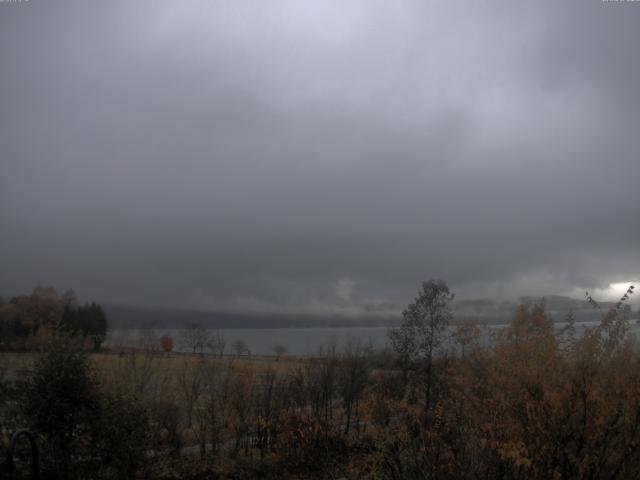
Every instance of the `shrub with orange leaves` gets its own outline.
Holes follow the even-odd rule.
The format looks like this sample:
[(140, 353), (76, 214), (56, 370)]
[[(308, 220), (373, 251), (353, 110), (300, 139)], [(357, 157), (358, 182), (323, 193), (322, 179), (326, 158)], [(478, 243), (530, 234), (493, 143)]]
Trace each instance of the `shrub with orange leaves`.
[(172, 352), (174, 347), (174, 340), (171, 336), (167, 335), (165, 335), (161, 337), (160, 343), (163, 350), (167, 354)]

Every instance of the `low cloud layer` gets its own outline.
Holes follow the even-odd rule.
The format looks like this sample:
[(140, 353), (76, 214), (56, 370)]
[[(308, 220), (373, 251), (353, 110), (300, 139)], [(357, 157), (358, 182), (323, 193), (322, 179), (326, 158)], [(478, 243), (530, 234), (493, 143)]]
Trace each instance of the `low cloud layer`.
[(640, 94), (640, 4), (592, 1), (532, 2), (525, 6), (500, 2), (279, 2), (36, 1), (0, 4), (0, 265), (0, 294), (11, 295), (43, 283), (76, 290), (80, 296), (110, 303), (183, 307), (239, 312), (388, 314), (410, 301), (423, 278), (444, 277), (460, 297), (513, 298), (520, 295), (577, 294), (592, 288), (610, 297), (618, 292), (608, 284), (640, 280)]

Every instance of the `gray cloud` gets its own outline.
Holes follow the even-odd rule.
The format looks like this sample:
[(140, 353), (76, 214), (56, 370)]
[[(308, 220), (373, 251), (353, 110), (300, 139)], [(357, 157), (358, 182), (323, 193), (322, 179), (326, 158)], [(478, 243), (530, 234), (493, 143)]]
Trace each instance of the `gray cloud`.
[(640, 171), (638, 126), (640, 121), (639, 5), (597, 2), (532, 2), (526, 5), (429, 2), (144, 2), (32, 2), (0, 4), (0, 225), (0, 292), (11, 295), (41, 282), (75, 290), (83, 297), (118, 303), (183, 306), (238, 311), (348, 313), (395, 311), (410, 300), (421, 279), (443, 276), (462, 297), (562, 294), (640, 279)]

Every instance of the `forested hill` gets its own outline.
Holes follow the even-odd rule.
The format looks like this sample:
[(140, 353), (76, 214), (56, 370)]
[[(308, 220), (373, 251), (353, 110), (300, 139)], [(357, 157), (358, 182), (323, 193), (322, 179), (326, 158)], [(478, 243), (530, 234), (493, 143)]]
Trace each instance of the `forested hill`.
[(112, 328), (137, 328), (144, 325), (150, 325), (156, 328), (178, 328), (191, 324), (197, 324), (209, 328), (276, 328), (309, 327), (371, 326), (386, 326), (399, 324), (401, 317), (362, 317), (358, 318), (334, 316), (294, 315), (280, 315), (270, 314), (260, 315), (213, 312), (206, 312), (194, 310), (164, 308), (149, 308), (118, 306), (112, 306), (105, 307)]
[[(177, 328), (190, 324), (196, 324), (211, 328), (267, 328), (389, 326), (399, 325), (401, 319), (401, 307), (395, 316), (336, 316), (269, 314), (265, 315), (213, 312), (174, 308), (148, 308), (117, 305), (105, 305), (111, 328), (137, 328), (147, 324), (158, 328)], [(516, 301), (497, 301), (489, 299), (458, 300), (452, 303), (456, 319), (473, 319), (481, 324), (498, 324), (510, 322), (516, 305), (522, 303), (531, 304), (541, 300), (531, 297), (522, 297)], [(545, 299), (547, 310), (554, 321), (563, 321), (569, 312), (573, 312), (574, 319), (579, 322), (598, 321), (600, 313), (585, 301), (562, 296), (550, 296)], [(615, 304), (603, 302), (599, 305), (604, 310), (611, 308)]]

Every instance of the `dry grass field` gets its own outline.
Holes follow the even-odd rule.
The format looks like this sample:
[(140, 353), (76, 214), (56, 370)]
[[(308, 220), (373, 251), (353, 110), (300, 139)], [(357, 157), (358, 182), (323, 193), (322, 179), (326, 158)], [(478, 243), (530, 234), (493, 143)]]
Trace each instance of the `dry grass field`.
[[(122, 369), (145, 367), (152, 367), (167, 374), (174, 374), (186, 367), (190, 368), (204, 364), (209, 366), (222, 368), (231, 365), (237, 367), (252, 365), (258, 372), (269, 369), (283, 372), (295, 366), (310, 362), (310, 358), (303, 357), (285, 356), (278, 357), (274, 356), (227, 356), (221, 357), (208, 355), (190, 354), (175, 354), (147, 353), (140, 351), (130, 350), (122, 353), (109, 352), (93, 353), (89, 355), (92, 364), (100, 375), (110, 376)], [(6, 380), (13, 381), (29, 373), (33, 368), (40, 354), (35, 352), (0, 352), (0, 377)]]

